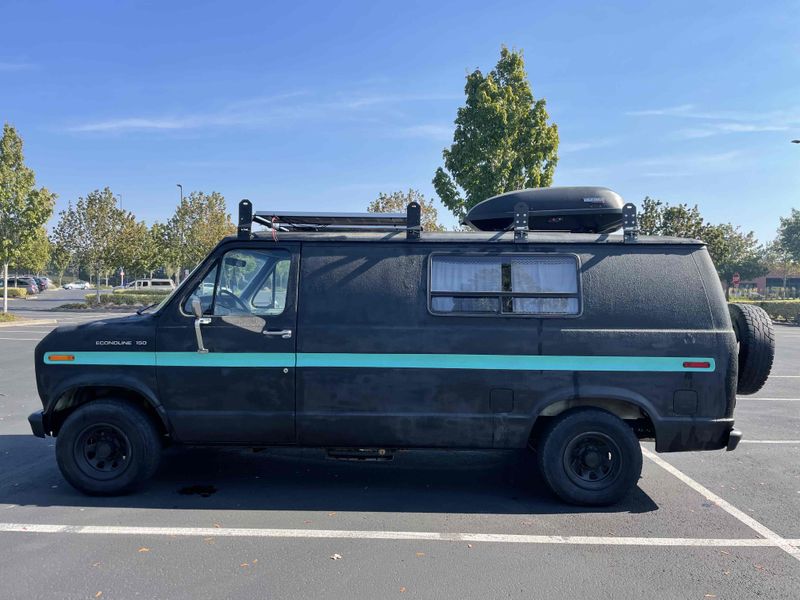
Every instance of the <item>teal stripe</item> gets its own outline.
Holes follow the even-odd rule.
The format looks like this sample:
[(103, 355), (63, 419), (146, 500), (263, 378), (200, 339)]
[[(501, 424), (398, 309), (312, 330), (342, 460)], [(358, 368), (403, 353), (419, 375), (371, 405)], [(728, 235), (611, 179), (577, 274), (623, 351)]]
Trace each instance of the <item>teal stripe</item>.
[[(715, 361), (709, 358), (677, 357), (586, 356), (505, 355), (439, 354), (392, 354), (298, 353), (297, 358), (297, 367), (337, 367), (384, 368), (497, 370), (597, 371), (706, 372), (715, 370)], [(709, 362), (710, 368), (688, 368), (683, 366), (683, 362)]]
[[(330, 353), (253, 353), (137, 352), (98, 351), (94, 352), (63, 352), (46, 352), (44, 359), (46, 364), (69, 365), (116, 365), (139, 366), (203, 367), (306, 367), (432, 369), (502, 370), (521, 371), (588, 371), (641, 372), (714, 372), (715, 359), (698, 357), (571, 356), (513, 355), (435, 354)], [(52, 362), (49, 356), (54, 354), (72, 354), (76, 360), (67, 362)], [(710, 368), (684, 367), (683, 362), (709, 362)]]

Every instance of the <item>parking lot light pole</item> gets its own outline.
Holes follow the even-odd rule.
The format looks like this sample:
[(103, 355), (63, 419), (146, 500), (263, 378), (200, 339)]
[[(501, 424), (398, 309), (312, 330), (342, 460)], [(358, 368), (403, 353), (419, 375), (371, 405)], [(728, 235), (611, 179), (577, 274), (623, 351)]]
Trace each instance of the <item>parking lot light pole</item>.
[(798, 144), (800, 144), (800, 139), (795, 139), (791, 141), (791, 143)]
[(180, 200), (182, 203), (183, 199), (183, 188), (181, 184), (176, 184), (177, 186), (180, 190)]

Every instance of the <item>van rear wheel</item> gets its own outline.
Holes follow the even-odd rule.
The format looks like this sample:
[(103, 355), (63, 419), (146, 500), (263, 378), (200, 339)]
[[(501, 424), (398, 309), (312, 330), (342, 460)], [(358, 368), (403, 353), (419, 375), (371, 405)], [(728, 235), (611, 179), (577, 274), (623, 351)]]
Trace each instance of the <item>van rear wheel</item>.
[(594, 408), (581, 408), (558, 415), (547, 427), (540, 438), (537, 448), (538, 460), (540, 471), (549, 488), (561, 499), (572, 504), (594, 506), (608, 505), (617, 502), (635, 486), (641, 474), (642, 456), (640, 445), (632, 429), (623, 421), (609, 412)]
[(99, 400), (79, 406), (65, 421), (56, 438), (56, 456), (58, 465), (66, 481), (80, 491), (90, 495), (117, 495), (133, 491), (154, 474), (160, 459), (161, 445), (158, 431), (147, 414), (137, 407), (126, 402), (114, 400)]

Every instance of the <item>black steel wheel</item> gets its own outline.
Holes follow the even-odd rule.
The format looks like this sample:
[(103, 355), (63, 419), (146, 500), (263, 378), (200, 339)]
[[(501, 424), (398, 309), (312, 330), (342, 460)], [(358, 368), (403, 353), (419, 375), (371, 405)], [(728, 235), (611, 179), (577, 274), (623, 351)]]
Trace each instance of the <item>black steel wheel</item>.
[(575, 409), (562, 414), (552, 420), (542, 433), (537, 445), (537, 455), (540, 471), (549, 488), (559, 497), (568, 503), (580, 505), (608, 505), (617, 502), (635, 486), (641, 474), (642, 455), (638, 440), (632, 429), (623, 420), (604, 410), (589, 407)]
[(76, 489), (90, 495), (112, 495), (128, 493), (138, 487), (155, 472), (160, 459), (161, 443), (159, 432), (150, 417), (139, 407), (121, 400), (98, 400), (80, 406), (67, 417), (56, 438), (56, 458), (63, 477)]

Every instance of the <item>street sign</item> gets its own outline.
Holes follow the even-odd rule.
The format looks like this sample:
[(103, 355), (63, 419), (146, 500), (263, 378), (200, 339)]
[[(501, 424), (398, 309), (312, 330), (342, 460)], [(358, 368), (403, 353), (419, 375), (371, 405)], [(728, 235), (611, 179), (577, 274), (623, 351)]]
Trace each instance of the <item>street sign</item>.
[(734, 273), (732, 278), (732, 282), (734, 286), (738, 286), (741, 280), (740, 275), (738, 272)]

